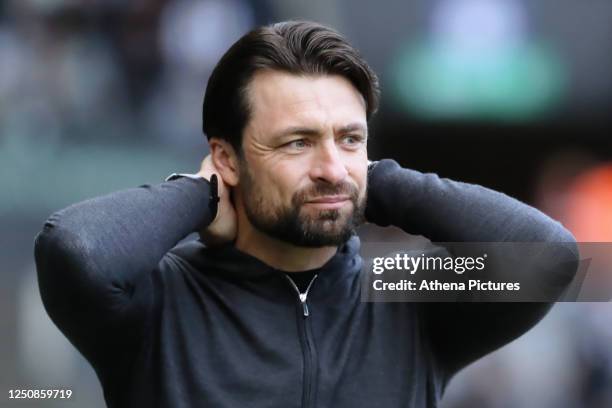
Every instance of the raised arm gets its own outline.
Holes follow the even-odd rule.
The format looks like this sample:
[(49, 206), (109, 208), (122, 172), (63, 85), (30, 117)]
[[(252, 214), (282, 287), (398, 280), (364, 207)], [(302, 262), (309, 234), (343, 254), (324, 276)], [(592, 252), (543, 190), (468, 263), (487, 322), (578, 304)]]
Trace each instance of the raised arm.
[(120, 339), (135, 339), (142, 326), (144, 316), (152, 302), (151, 273), (166, 253), (179, 241), (190, 233), (211, 222), (211, 212), (208, 206), (210, 185), (205, 179), (181, 178), (152, 186), (148, 185), (116, 192), (75, 204), (50, 216), (35, 241), (35, 257), (41, 294), (44, 305), (51, 318), (78, 349), (89, 358), (95, 358), (99, 350)]
[[(577, 268), (578, 252), (574, 238), (563, 226), (536, 209), (506, 195), (477, 185), (459, 182), (400, 167), (395, 161), (386, 159), (376, 163), (369, 175), (366, 220), (382, 226), (394, 225), (411, 234), (422, 235), (434, 242), (546, 242), (553, 256), (548, 260), (549, 264), (541, 269), (546, 272), (535, 278), (542, 287), (551, 286), (561, 290), (571, 282)], [(425, 324), (426, 331), (441, 366), (449, 376), (472, 361), (512, 340), (537, 323), (551, 307), (551, 303), (421, 303), (420, 308)], [(517, 269), (521, 265), (517, 259)]]

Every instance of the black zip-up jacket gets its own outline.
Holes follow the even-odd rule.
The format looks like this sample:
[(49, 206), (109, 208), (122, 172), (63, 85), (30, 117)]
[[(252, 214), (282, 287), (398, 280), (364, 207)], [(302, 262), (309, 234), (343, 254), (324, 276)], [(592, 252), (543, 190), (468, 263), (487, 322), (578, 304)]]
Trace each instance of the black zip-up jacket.
[[(317, 269), (307, 295), (300, 296), (288, 275), (229, 245), (207, 249), (199, 240), (176, 244), (190, 233), (212, 222), (208, 207), (209, 185), (207, 181), (184, 178), (151, 186), (147, 185), (80, 202), (50, 216), (36, 240), (35, 255), (42, 298), (50, 317), (93, 366), (100, 380), (108, 407), (285, 407), (436, 407), (450, 377), (467, 364), (519, 336), (539, 321), (552, 305), (544, 303), (361, 303), (359, 272), (362, 266), (359, 237), (354, 236), (323, 266)], [(389, 159), (380, 161), (370, 173), (366, 211), (367, 221), (383, 226), (394, 225), (437, 242), (512, 241), (560, 243), (549, 272), (538, 277), (542, 285), (559, 286), (559, 291), (574, 278), (578, 256), (574, 238), (566, 229), (537, 210), (503, 194), (485, 188), (403, 168)]]

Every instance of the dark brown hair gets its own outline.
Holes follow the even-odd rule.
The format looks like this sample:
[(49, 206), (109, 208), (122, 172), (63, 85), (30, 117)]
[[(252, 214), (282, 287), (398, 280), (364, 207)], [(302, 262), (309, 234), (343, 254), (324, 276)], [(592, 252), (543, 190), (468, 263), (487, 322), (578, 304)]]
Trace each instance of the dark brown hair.
[(379, 99), (379, 86), (377, 76), (355, 49), (335, 30), (313, 22), (303, 21), (289, 21), (256, 28), (243, 36), (223, 55), (210, 76), (205, 94), (203, 106), (203, 130), (207, 137), (217, 137), (228, 141), (241, 155), (242, 133), (249, 119), (250, 112), (246, 92), (247, 87), (255, 72), (264, 69), (278, 70), (298, 75), (302, 74), (313, 75), (341, 75), (350, 81), (362, 95), (366, 104), (366, 114), (368, 119), (377, 111)]

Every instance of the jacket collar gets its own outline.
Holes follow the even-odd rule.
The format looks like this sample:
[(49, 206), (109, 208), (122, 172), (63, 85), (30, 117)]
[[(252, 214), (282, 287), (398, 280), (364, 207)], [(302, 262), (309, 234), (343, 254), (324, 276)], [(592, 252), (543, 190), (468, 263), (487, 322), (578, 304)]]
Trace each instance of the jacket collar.
[[(271, 267), (257, 258), (239, 250), (232, 244), (210, 247), (206, 247), (199, 239), (182, 243), (175, 247), (170, 252), (184, 260), (201, 273), (220, 275), (230, 278), (239, 279), (254, 279), (266, 277), (275, 274), (283, 274), (288, 272)], [(311, 270), (319, 275), (318, 279), (331, 284), (337, 280), (359, 272), (362, 266), (362, 261), (359, 254), (360, 246), (360, 238), (354, 234), (350, 239), (340, 246), (337, 251), (323, 266)]]

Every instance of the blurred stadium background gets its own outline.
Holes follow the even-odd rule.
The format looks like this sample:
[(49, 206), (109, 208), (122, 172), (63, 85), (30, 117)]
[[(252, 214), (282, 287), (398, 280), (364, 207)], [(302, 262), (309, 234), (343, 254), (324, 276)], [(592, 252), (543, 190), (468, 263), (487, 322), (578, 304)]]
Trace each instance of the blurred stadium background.
[[(207, 151), (200, 120), (201, 103), (208, 75), (225, 49), (252, 26), (288, 19), (312, 19), (338, 28), (357, 46), (381, 76), (383, 105), (372, 125), (371, 158), (393, 157), (405, 166), (495, 188), (538, 207), (570, 227), (580, 241), (612, 241), (612, 2), (605, 0), (426, 0), (373, 2), (364, 0), (290, 0), (10, 0), (0, 2), (0, 278), (0, 406), (43, 407), (104, 407), (102, 393), (93, 371), (51, 323), (40, 304), (33, 260), (33, 239), (50, 213), (73, 202), (123, 188), (157, 182), (173, 171), (194, 172)], [(592, 408), (612, 407), (612, 308), (610, 303), (559, 303), (543, 322), (525, 336), (466, 369), (453, 380), (442, 403), (443, 408), (477, 407)], [(8, 389), (71, 388), (74, 396), (68, 401), (8, 401)]]

